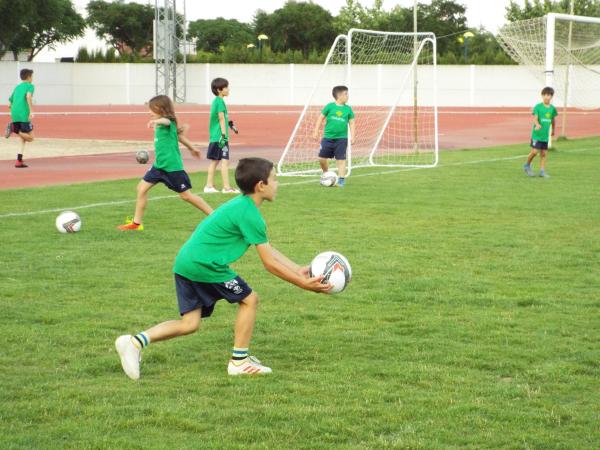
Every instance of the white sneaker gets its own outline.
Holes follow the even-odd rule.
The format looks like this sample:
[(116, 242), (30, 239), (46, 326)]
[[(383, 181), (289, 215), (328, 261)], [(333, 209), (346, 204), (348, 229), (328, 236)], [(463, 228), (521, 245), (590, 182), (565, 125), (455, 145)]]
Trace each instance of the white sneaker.
[(233, 360), (230, 360), (228, 366), (228, 374), (233, 376), (238, 375), (254, 375), (267, 374), (272, 373), (272, 369), (261, 364), (259, 360), (253, 356), (248, 356), (242, 363), (238, 365), (234, 364)]
[(115, 346), (119, 354), (123, 370), (129, 378), (136, 380), (140, 378), (140, 372), (141, 350), (139, 349), (133, 344), (131, 335), (122, 335), (116, 339)]
[(241, 192), (237, 189), (233, 188), (228, 188), (230, 189), (222, 189), (221, 193), (222, 192), (224, 194), (238, 194)]
[(204, 193), (210, 194), (211, 193), (218, 193), (219, 191), (215, 188), (214, 187), (210, 187), (206, 186), (205, 188), (204, 186)]

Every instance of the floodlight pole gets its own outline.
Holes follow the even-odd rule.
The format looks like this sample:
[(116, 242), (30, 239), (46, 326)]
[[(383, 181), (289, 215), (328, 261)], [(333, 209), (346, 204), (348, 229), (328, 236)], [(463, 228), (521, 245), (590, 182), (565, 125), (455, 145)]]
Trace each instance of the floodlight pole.
[[(187, 40), (186, 31), (186, 0), (180, 0), (183, 4), (183, 17), (177, 14), (176, 0), (155, 0), (155, 10), (154, 37), (153, 41), (155, 65), (155, 89), (156, 95), (168, 95), (176, 102), (181, 103), (186, 101), (186, 50)], [(183, 56), (181, 64), (177, 62), (177, 57), (182, 44), (183, 46)]]

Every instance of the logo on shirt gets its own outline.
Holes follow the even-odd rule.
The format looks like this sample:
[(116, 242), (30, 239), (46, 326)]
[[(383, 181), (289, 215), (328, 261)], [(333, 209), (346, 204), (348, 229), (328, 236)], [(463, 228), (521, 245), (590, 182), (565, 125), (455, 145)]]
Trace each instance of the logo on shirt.
[(548, 112), (546, 112), (545, 115), (546, 118), (550, 118), (551, 116), (552, 115)]
[(343, 111), (337, 111), (336, 114), (338, 117), (341, 117), (343, 113), (341, 112)]

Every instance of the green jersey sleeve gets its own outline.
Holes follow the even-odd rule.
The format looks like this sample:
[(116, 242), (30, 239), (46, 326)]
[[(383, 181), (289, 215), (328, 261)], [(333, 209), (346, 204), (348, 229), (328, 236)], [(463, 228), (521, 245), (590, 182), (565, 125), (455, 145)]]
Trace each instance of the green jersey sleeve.
[(351, 107), (348, 106), (349, 109), (348, 116), (349, 121), (350, 119), (354, 119), (355, 117), (355, 115)]
[(332, 104), (328, 104), (324, 106), (321, 112), (321, 114), (326, 117), (327, 117), (329, 112), (330, 106)]
[(266, 223), (257, 210), (253, 211), (250, 210), (245, 214), (243, 218), (239, 223), (239, 228), (245, 242), (251, 245), (256, 245), (263, 244), (268, 242), (266, 231)]

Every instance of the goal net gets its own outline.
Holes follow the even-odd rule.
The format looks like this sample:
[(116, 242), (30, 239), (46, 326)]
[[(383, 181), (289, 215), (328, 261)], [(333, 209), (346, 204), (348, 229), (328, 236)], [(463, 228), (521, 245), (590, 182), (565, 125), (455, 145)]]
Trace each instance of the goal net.
[(499, 32), (497, 38), (500, 44), (515, 61), (530, 68), (545, 85), (554, 87), (555, 93), (555, 100), (557, 104), (579, 108), (590, 109), (600, 108), (600, 18), (596, 18), (552, 13), (542, 17), (514, 22), (503, 27)]
[(347, 153), (347, 175), (356, 167), (379, 166), (432, 167), (438, 162), (436, 77), (436, 39), (433, 33), (399, 33), (352, 29), (347, 35), (341, 35), (336, 38), (311, 90), (304, 108), (278, 164), (278, 173), (282, 175), (307, 175), (319, 173), (318, 153), (323, 130), (319, 130), (318, 140), (313, 137), (316, 123), (324, 106), (333, 101), (332, 88), (337, 85), (349, 86), (349, 103), (355, 114), (356, 134), (354, 144), (349, 141)]

